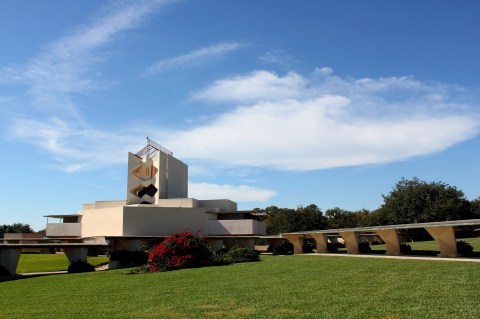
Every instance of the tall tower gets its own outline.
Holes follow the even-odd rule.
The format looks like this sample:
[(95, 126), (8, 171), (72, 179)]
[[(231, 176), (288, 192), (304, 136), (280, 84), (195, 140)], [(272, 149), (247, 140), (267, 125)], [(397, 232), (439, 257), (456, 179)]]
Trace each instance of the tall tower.
[(136, 154), (128, 153), (127, 204), (158, 204), (158, 199), (177, 198), (188, 198), (188, 166), (174, 157), (172, 152), (156, 143), (147, 137), (147, 145)]

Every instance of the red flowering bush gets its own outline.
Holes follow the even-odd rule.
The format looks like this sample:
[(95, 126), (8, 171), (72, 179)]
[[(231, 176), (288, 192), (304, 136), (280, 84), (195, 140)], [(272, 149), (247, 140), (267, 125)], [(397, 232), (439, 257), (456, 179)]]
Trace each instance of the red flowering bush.
[(186, 268), (200, 267), (213, 264), (214, 258), (214, 254), (210, 247), (205, 240), (197, 235), (187, 231), (177, 233), (167, 238), (161, 243), (153, 247), (149, 253), (149, 268), (150, 272), (165, 271)]

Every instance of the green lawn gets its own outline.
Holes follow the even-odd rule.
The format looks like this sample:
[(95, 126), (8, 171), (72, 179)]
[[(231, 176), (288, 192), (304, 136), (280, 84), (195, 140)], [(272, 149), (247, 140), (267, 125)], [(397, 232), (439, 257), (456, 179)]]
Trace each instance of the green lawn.
[(0, 283), (0, 318), (233, 318), (464, 318), (480, 318), (480, 263), (467, 262), (402, 260), (339, 257), (333, 256), (299, 256), (263, 256), (261, 262), (175, 271), (163, 273), (136, 275), (126, 275), (124, 270), (91, 273), (48, 276)]
[[(45, 272), (52, 271), (66, 270), (70, 264), (66, 256), (62, 254), (21, 254), (19, 262), (17, 269), (17, 273)], [(91, 264), (95, 266), (99, 265), (103, 263), (108, 262), (108, 257), (88, 257), (87, 261)]]

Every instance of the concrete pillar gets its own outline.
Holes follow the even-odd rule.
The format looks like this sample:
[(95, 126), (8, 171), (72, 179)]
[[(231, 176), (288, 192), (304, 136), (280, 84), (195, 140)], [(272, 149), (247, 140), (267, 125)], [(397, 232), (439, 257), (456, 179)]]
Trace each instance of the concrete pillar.
[(359, 253), (359, 249), (358, 247), (359, 243), (358, 238), (358, 233), (354, 231), (348, 231), (344, 232), (339, 232), (339, 233), (343, 239), (344, 239), (348, 254), (357, 254)]
[(443, 226), (439, 227), (426, 227), (427, 232), (433, 237), (438, 244), (440, 248), (440, 254), (437, 256), (444, 257), (458, 257), (456, 245), (456, 239), (454, 231), (452, 226)]
[(116, 238), (111, 240), (111, 244), (113, 252), (114, 251), (122, 251), (120, 250), (129, 251), (140, 251), (141, 249), (141, 241), (138, 239), (130, 239)]
[(21, 253), (21, 248), (14, 248), (8, 247), (10, 248), (0, 248), (0, 266), (1, 266), (10, 273), (11, 276), (15, 276), (16, 272)]
[(221, 239), (206, 239), (206, 241), (214, 251), (218, 251), (222, 249), (223, 247), (223, 240)]
[(268, 240), (267, 238), (267, 243), (272, 246), (272, 251), (274, 254), (278, 247), (280, 247), (282, 240), (281, 238), (269, 238)]
[(88, 248), (86, 247), (64, 247), (63, 250), (68, 259), (70, 263), (81, 262), (87, 262)]
[(286, 239), (292, 243), (294, 247), (294, 254), (302, 254), (303, 252), (303, 238), (306, 237), (302, 234), (282, 234), (282, 237)]
[[(115, 238), (110, 240), (112, 251), (124, 251), (137, 252), (141, 251), (141, 240), (137, 239)], [(127, 268), (131, 267), (140, 266), (137, 262), (128, 261), (130, 262), (123, 261), (113, 260), (112, 261), (110, 257), (108, 270)]]
[(382, 239), (385, 243), (386, 247), (386, 255), (391, 255), (395, 256), (397, 255), (401, 255), (402, 253), (400, 249), (400, 239), (398, 234), (398, 230), (394, 229), (386, 229), (384, 230), (376, 230), (376, 232)]
[(328, 242), (327, 235), (324, 233), (313, 233), (309, 235), (316, 241), (316, 249), (317, 253), (323, 253), (328, 252), (327, 246)]

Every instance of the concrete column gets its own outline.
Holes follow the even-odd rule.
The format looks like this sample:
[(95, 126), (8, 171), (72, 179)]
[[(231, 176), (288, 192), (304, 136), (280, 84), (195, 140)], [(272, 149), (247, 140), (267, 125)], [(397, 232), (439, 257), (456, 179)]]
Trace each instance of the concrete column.
[(0, 248), (0, 265), (4, 268), (9, 272), (12, 277), (16, 274), (16, 271), (20, 257), (21, 253), (21, 248), (14, 248), (8, 247), (10, 248)]
[(280, 238), (269, 238), (268, 240), (267, 238), (267, 243), (271, 245), (272, 247), (272, 251), (274, 254), (276, 250), (279, 246), (280, 247), (282, 239)]
[[(137, 252), (141, 251), (141, 240), (137, 239), (115, 238), (110, 240), (112, 251), (124, 251)], [(129, 262), (114, 260), (109, 259), (109, 270), (127, 268), (132, 267), (139, 266), (139, 264), (131, 261)]]
[(402, 253), (400, 249), (400, 239), (398, 234), (398, 230), (394, 229), (386, 229), (384, 230), (376, 230), (376, 232), (382, 239), (385, 243), (386, 247), (386, 255), (391, 255), (395, 256), (397, 255), (401, 255)]
[(309, 235), (316, 241), (316, 249), (317, 253), (323, 253), (328, 252), (327, 246), (328, 242), (327, 235), (324, 233), (313, 233)]
[(359, 249), (358, 247), (359, 243), (358, 238), (358, 233), (354, 231), (349, 231), (345, 232), (339, 232), (339, 233), (342, 237), (344, 239), (348, 254), (357, 254), (359, 253)]
[(443, 226), (439, 227), (426, 227), (427, 232), (433, 237), (438, 244), (440, 248), (440, 254), (437, 256), (444, 257), (458, 257), (456, 245), (456, 239), (454, 231), (452, 226)]
[(114, 251), (119, 251), (123, 250), (128, 251), (141, 251), (141, 241), (138, 239), (130, 239), (116, 238), (111, 240), (111, 244), (113, 252)]
[(302, 234), (300, 235), (296, 234), (282, 234), (282, 237), (286, 239), (292, 243), (294, 247), (294, 254), (302, 254), (303, 252), (303, 238), (306, 237)]
[(218, 251), (222, 249), (223, 247), (223, 240), (221, 239), (206, 239), (206, 241), (214, 251)]
[(68, 259), (70, 263), (81, 262), (87, 262), (88, 248), (86, 247), (64, 247), (63, 250)]

